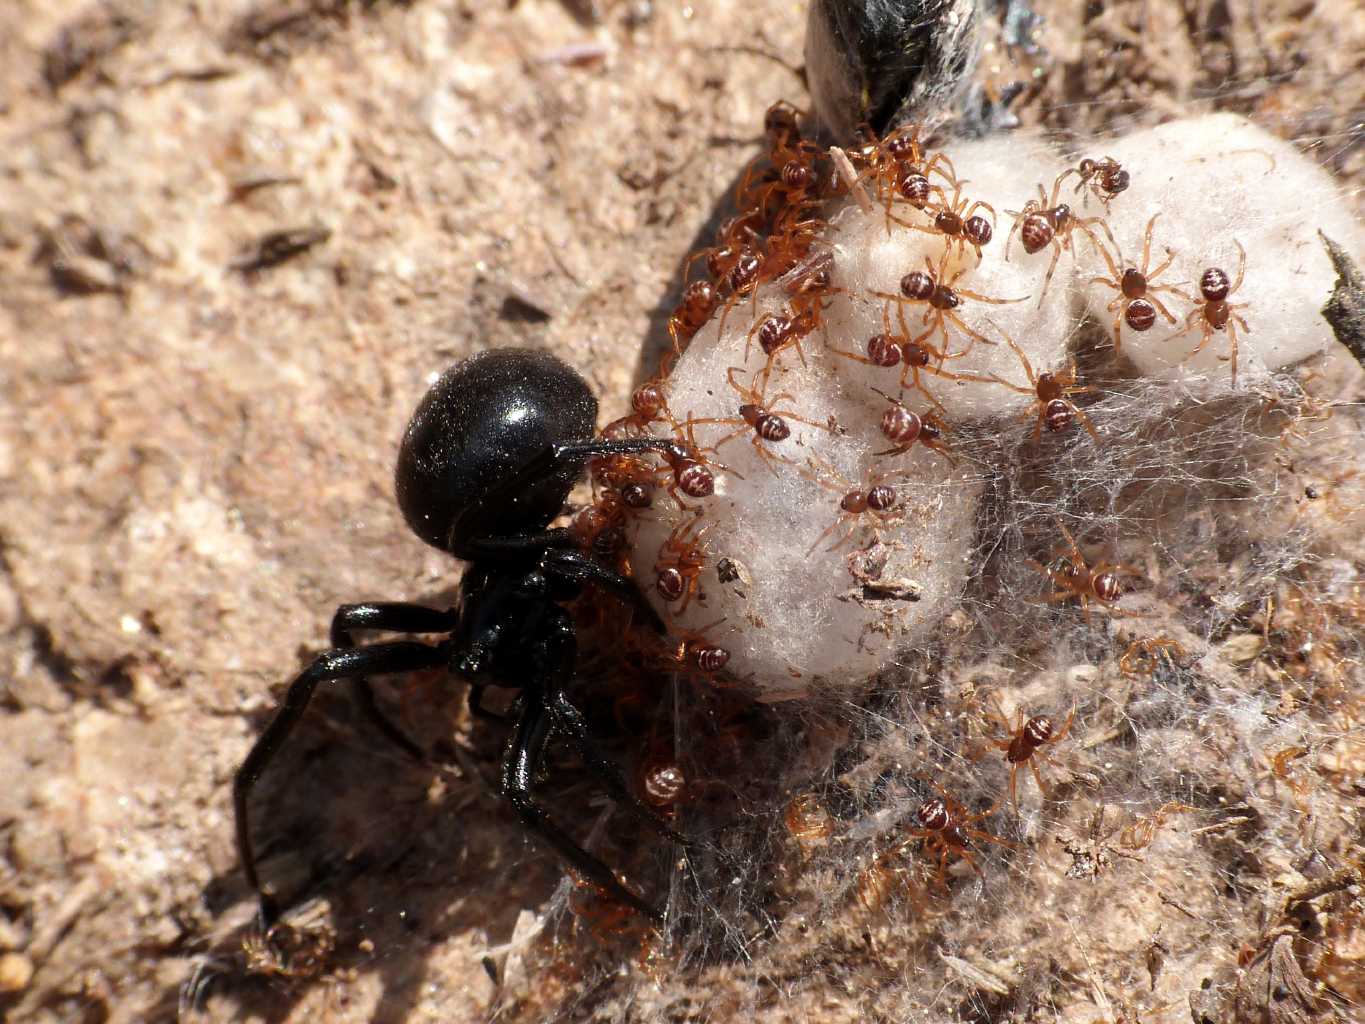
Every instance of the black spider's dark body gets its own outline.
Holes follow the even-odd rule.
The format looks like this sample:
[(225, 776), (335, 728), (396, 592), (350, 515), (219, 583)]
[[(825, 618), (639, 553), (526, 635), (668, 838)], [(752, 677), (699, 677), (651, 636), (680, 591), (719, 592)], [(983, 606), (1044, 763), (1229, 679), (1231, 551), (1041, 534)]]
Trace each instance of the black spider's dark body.
[(462, 558), (472, 557), (458, 547), (460, 542), (486, 535), (506, 536), (529, 529), (542, 529), (559, 511), (582, 466), (571, 461), (492, 505), (487, 504), (488, 493), (554, 443), (591, 438), (598, 406), (582, 377), (549, 353), (528, 350), (494, 350), (470, 358), (451, 367), (430, 388), (413, 415), (400, 448), (395, 477), (397, 501), (410, 528), (426, 542)]
[[(504, 764), (502, 790), (522, 821), (585, 877), (652, 918), (659, 912), (621, 884), (607, 867), (576, 844), (531, 799), (531, 787), (551, 730), (563, 735), (616, 799), (665, 836), (682, 841), (630, 793), (615, 766), (598, 751), (582, 716), (566, 694), (574, 679), (578, 639), (571, 618), (561, 605), (590, 583), (615, 591), (657, 628), (659, 620), (631, 583), (578, 550), (568, 530), (548, 528), (590, 456), (656, 450), (674, 443), (651, 438), (593, 440), (596, 403), (583, 379), (553, 355), (508, 348), (484, 353), (452, 366), (430, 389), (415, 413), (402, 442), (396, 473), (397, 500), (409, 525), (425, 541), (471, 563), (463, 577), (456, 611), (398, 603), (346, 605), (338, 609), (332, 623), (332, 644), (290, 686), (282, 706), (238, 770), (234, 790), (239, 850), (248, 880), (260, 895), (262, 923), (268, 927), (278, 915), (278, 906), (260, 887), (249, 829), (249, 791), (298, 723), (318, 683), (348, 679), (361, 709), (382, 732), (418, 760), (422, 751), (379, 711), (365, 676), (442, 667), (470, 682), (470, 708), (478, 717), (498, 719), (481, 706), (485, 686), (519, 689), (515, 734)], [(355, 648), (350, 634), (357, 628), (445, 636), (437, 643), (393, 642)]]

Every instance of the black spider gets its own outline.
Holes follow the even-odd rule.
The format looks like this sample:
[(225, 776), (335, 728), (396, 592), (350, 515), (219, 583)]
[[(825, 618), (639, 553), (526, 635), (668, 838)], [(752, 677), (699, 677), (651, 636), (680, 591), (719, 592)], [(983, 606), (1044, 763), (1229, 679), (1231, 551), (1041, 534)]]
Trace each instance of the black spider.
[[(574, 624), (561, 603), (577, 595), (585, 583), (606, 587), (628, 601), (658, 630), (663, 624), (630, 581), (578, 551), (568, 530), (548, 528), (590, 456), (667, 449), (677, 443), (659, 439), (592, 440), (597, 404), (581, 376), (552, 355), (528, 350), (506, 349), (482, 353), (452, 366), (430, 389), (411, 419), (400, 449), (396, 473), (397, 499), (409, 526), (425, 541), (471, 563), (462, 577), (458, 609), (439, 610), (403, 602), (342, 605), (332, 618), (331, 649), (322, 653), (293, 681), (277, 714), (250, 751), (235, 777), (234, 792), (238, 848), (247, 879), (259, 896), (262, 928), (270, 928), (281, 908), (261, 887), (250, 836), (248, 805), (250, 791), (303, 714), (318, 683), (350, 678), (359, 708), (391, 740), (420, 761), (422, 751), (380, 712), (365, 676), (443, 667), (468, 681), (471, 713), (503, 721), (481, 705), (487, 685), (520, 689), (516, 731), (504, 763), (501, 789), (527, 828), (543, 838), (580, 874), (649, 917), (661, 919), (659, 911), (620, 883), (608, 867), (580, 847), (532, 801), (531, 790), (551, 728), (562, 733), (614, 797), (668, 839), (684, 842), (630, 793), (616, 766), (598, 751), (583, 717), (565, 693), (574, 678), (577, 642)], [(356, 648), (350, 633), (358, 629), (447, 636), (437, 643), (391, 642)]]

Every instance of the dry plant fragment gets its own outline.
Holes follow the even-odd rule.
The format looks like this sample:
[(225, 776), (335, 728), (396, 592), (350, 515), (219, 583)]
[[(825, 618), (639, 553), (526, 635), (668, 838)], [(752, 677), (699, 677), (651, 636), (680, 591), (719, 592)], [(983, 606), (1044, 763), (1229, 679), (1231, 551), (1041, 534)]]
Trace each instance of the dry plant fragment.
[(1358, 265), (1343, 247), (1319, 230), (1318, 234), (1328, 254), (1337, 275), (1335, 287), (1322, 309), (1322, 315), (1331, 326), (1337, 338), (1352, 354), (1365, 367), (1365, 288)]

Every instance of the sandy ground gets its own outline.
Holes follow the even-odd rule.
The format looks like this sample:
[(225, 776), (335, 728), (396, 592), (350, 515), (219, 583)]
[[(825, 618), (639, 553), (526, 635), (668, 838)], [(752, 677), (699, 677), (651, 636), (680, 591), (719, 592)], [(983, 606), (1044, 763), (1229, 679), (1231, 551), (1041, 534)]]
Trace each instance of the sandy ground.
[[(600, 17), (548, 0), (512, 4), (212, 0), (194, 5), (17, 1), (0, 9), (0, 777), (0, 1013), (15, 1021), (289, 1020), (382, 1021), (534, 1019), (548, 1006), (585, 1020), (614, 993), (612, 973), (581, 971), (597, 941), (561, 919), (557, 939), (571, 956), (486, 957), (555, 892), (560, 870), (524, 837), (491, 791), (501, 739), (468, 727), (461, 688), (422, 678), (391, 696), (426, 743), (462, 770), (420, 771), (388, 752), (341, 700), (323, 700), (263, 805), (279, 823), (268, 850), (272, 875), (322, 884), (342, 940), (307, 977), (285, 978), (242, 951), (251, 909), (231, 841), (230, 778), (289, 674), (323, 641), (331, 609), (360, 598), (439, 600), (451, 592), (457, 568), (405, 532), (390, 497), (394, 443), (431, 374), (475, 350), (514, 343), (550, 347), (584, 372), (612, 416), (653, 361), (685, 258), (720, 216), (717, 202), (758, 149), (763, 110), (778, 97), (801, 102), (802, 5), (774, 0), (676, 5), (600, 0)], [(1020, 107), (1023, 121), (1078, 135), (1215, 107), (1243, 112), (1315, 153), (1362, 205), (1365, 162), (1359, 128), (1365, 26), (1349, 5), (1260, 4), (1256, 19), (1218, 3), (1154, 3), (1046, 10), (1048, 63)], [(708, 993), (724, 989), (726, 968), (694, 962), (675, 977), (669, 1010), (633, 1019), (730, 1019)], [(1011, 78), (1031, 61), (988, 56), (987, 77)], [(810, 997), (844, 1020), (835, 985)]]

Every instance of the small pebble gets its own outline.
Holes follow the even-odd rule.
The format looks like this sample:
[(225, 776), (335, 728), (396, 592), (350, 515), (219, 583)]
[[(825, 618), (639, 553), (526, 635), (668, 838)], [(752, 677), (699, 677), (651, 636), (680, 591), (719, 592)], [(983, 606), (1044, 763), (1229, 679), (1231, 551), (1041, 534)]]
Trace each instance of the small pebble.
[(34, 965), (28, 957), (20, 953), (12, 952), (0, 955), (0, 993), (16, 993), (24, 991), (28, 986), (34, 973)]

